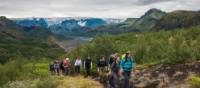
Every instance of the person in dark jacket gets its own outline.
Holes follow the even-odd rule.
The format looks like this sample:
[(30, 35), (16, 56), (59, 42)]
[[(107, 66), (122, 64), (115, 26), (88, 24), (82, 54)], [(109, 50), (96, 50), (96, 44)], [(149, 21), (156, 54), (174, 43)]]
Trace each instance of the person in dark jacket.
[(60, 64), (58, 60), (56, 60), (54, 64), (54, 70), (56, 75), (59, 75), (60, 73)]
[(60, 64), (60, 70), (63, 76), (64, 74), (65, 76), (64, 71), (63, 60), (62, 62), (61, 60), (59, 66)]
[(52, 62), (49, 66), (49, 70), (53, 76), (54, 74), (54, 63)]
[(109, 58), (108, 65), (110, 69), (111, 72), (111, 67), (116, 58), (118, 57), (119, 53), (118, 51), (115, 51), (113, 55), (112, 53)]
[(112, 63), (111, 68), (112, 69), (111, 76), (109, 79), (109, 82), (112, 88), (118, 88), (119, 86), (118, 87), (119, 82), (118, 84), (119, 80), (119, 76), (120, 66), (120, 58), (118, 58), (120, 57), (116, 58), (114, 62)]
[(90, 57), (88, 56), (84, 61), (84, 68), (86, 72), (87, 76), (91, 75), (90, 74), (90, 72), (92, 68), (92, 61)]
[(104, 73), (106, 73), (107, 65), (105, 58), (105, 57), (106, 56), (102, 55), (101, 56), (97, 63), (97, 69), (99, 74), (100, 80), (102, 78)]

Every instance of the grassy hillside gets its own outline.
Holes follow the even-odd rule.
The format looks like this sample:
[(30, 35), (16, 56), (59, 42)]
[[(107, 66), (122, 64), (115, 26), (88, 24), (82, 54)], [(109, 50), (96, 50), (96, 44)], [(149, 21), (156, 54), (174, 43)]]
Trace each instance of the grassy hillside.
[[(8, 63), (4, 65), (0, 65), (0, 71), (1, 69), (0, 76), (0, 88), (103, 88), (103, 86), (99, 83), (91, 79), (82, 77), (83, 76), (71, 77), (55, 76), (51, 76), (49, 71), (48, 68), (49, 63), (41, 61), (39, 62), (30, 62), (22, 60), (20, 61), (13, 61)], [(5, 69), (6, 68), (8, 69)]]
[(39, 28), (35, 28), (27, 30), (25, 30), (21, 27), (5, 17), (0, 17), (0, 68), (0, 87), (1, 87), (10, 81), (14, 81), (19, 80), (17, 81), (24, 80), (29, 80), (37, 78), (46, 78), (49, 74), (48, 69), (48, 65), (45, 65), (45, 67), (46, 71), (42, 70), (41, 68), (36, 66), (36, 63), (46, 63), (52, 60), (57, 59), (64, 54), (64, 50), (60, 48), (57, 44), (54, 43), (54, 38), (47, 34), (49, 33), (44, 30), (44, 29)]
[(187, 28), (186, 30), (182, 30), (166, 31), (154, 32), (134, 33), (130, 33), (117, 35), (104, 35), (95, 37), (94, 40), (82, 46), (80, 46), (69, 54), (72, 57), (76, 57), (74, 56), (79, 55), (85, 57), (89, 54), (92, 58), (95, 62), (97, 58), (102, 54), (109, 56), (110, 53), (111, 55), (112, 49), (119, 50), (122, 55), (125, 51), (130, 50), (132, 51), (133, 56), (138, 64), (168, 64), (183, 63), (188, 62), (195, 61), (200, 59), (200, 54), (199, 56), (200, 50), (200, 26), (196, 26), (198, 27)]
[(59, 56), (64, 53), (64, 49), (63, 51), (59, 46), (54, 43), (52, 35), (45, 29), (43, 29), (39, 27), (27, 28), (23, 28), (5, 17), (0, 17), (0, 37), (1, 35), (0, 44), (0, 63), (5, 63), (10, 60), (14, 60), (12, 59), (18, 57), (29, 59), (27, 60), (30, 60), (34, 58), (35, 60), (38, 59), (38, 60), (42, 58), (51, 59), (55, 59)]
[(12, 21), (8, 19), (5, 17), (1, 16), (0, 19), (0, 37), (5, 37), (18, 38), (19, 39), (24, 38), (24, 36), (22, 32), (20, 32), (22, 28), (18, 25)]
[(156, 22), (162, 18), (166, 13), (158, 9), (150, 9), (150, 10), (146, 12), (143, 16), (132, 24), (129, 28), (132, 29), (137, 29), (141, 31), (146, 31), (154, 26)]
[(193, 11), (176, 11), (168, 13), (162, 17), (159, 21), (158, 20), (155, 26), (154, 26), (152, 30), (154, 30), (158, 31), (162, 29), (167, 30), (172, 30), (178, 28), (186, 28), (198, 25), (200, 24), (200, 13)]

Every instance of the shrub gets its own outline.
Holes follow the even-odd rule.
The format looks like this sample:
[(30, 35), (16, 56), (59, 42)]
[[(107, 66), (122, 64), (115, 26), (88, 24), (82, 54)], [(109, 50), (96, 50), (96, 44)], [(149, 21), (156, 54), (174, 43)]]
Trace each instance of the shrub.
[(192, 88), (200, 88), (200, 78), (198, 77), (192, 77), (192, 78), (190, 82)]

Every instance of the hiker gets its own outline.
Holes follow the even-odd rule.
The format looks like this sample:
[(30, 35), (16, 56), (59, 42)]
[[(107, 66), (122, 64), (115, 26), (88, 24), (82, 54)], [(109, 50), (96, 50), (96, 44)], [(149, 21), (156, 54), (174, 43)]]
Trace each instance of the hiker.
[(86, 75), (89, 76), (90, 75), (90, 71), (92, 68), (92, 61), (90, 57), (88, 56), (84, 61), (84, 68), (86, 72)]
[(62, 73), (63, 76), (64, 74), (64, 70), (63, 61), (60, 61), (60, 65), (59, 63), (61, 73)]
[(119, 76), (120, 66), (120, 59), (118, 56), (113, 63), (112, 62), (111, 69), (112, 69), (111, 76), (109, 79), (109, 84), (110, 84), (112, 88), (118, 88), (119, 86), (118, 87), (119, 82), (118, 84), (119, 80)]
[(54, 74), (54, 63), (52, 63), (54, 62), (50, 63), (49, 68), (50, 71), (53, 76)]
[(78, 55), (76, 59), (74, 66), (75, 64), (75, 71), (78, 75), (80, 73), (80, 69), (81, 63), (82, 65), (81, 59)]
[(99, 75), (99, 76), (101, 79), (103, 75), (106, 71), (106, 68), (107, 64), (105, 58), (104, 54), (103, 56), (102, 54), (101, 56), (97, 63), (97, 68)]
[(112, 87), (113, 85), (114, 87), (113, 83), (114, 84), (112, 80), (113, 80), (113, 67), (112, 66), (113, 64), (117, 59), (119, 53), (120, 52), (116, 51), (110, 55), (108, 63), (109, 70), (109, 74), (110, 74), (108, 78), (109, 85), (110, 83)]
[(71, 63), (70, 65), (70, 61), (69, 58), (66, 58), (65, 61), (64, 59), (62, 63), (63, 75), (69, 75), (69, 70)]
[(54, 70), (56, 75), (59, 75), (60, 73), (60, 68), (59, 61), (57, 59), (54, 64)]
[(108, 63), (109, 61), (109, 67), (111, 72), (111, 67), (113, 63), (118, 56), (119, 52), (117, 51), (115, 51), (114, 54), (110, 55), (109, 59)]
[(120, 73), (122, 74), (123, 72), (124, 80), (124, 87), (122, 88), (130, 88), (129, 81), (131, 74), (132, 69), (134, 64), (134, 62), (131, 56), (131, 52), (129, 51), (127, 51), (125, 55), (126, 56), (122, 58), (120, 64), (120, 69), (121, 67)]

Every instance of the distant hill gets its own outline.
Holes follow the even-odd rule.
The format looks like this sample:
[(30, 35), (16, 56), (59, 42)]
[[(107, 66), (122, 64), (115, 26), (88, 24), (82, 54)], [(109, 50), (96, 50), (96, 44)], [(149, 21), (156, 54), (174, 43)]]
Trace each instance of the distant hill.
[(168, 13), (162, 17), (159, 21), (157, 21), (155, 25), (152, 29), (153, 30), (159, 31), (160, 30), (172, 30), (176, 28), (186, 28), (198, 25), (200, 25), (200, 13), (193, 11), (176, 11)]
[(24, 18), (14, 18), (16, 19), (11, 19), (19, 25), (23, 27), (27, 27), (36, 26), (44, 27), (44, 28), (48, 27), (48, 25), (45, 20), (46, 19), (40, 18), (26, 18), (28, 19)]
[(65, 52), (64, 51), (63, 49), (62, 49), (54, 42), (52, 37), (50, 36), (54, 36), (46, 29), (44, 29), (36, 26), (28, 27), (21, 27), (11, 20), (10, 20), (5, 17), (0, 17), (0, 58), (0, 63), (4, 63), (12, 59), (15, 59), (16, 57), (20, 57), (19, 59), (23, 58), (30, 59), (33, 57), (38, 59), (43, 58), (55, 59), (56, 58)]
[(93, 29), (94, 30), (90, 30), (86, 32), (88, 34), (86, 35), (102, 34), (106, 33), (111, 34), (117, 34), (131, 32), (142, 32), (147, 31), (154, 26), (159, 19), (166, 14), (166, 13), (158, 9), (153, 9), (155, 8), (148, 10), (144, 15), (139, 18), (128, 18), (123, 22), (117, 24), (107, 25), (103, 25)]
[(31, 26), (29, 27), (25, 27), (21, 28), (23, 29), (22, 33), (27, 37), (29, 38), (33, 38), (37, 39), (35, 38), (44, 39), (48, 39), (48, 37), (53, 36), (55, 37), (57, 35), (53, 35), (53, 33), (51, 33), (48, 29), (38, 26)]
[(119, 23), (123, 22), (123, 19), (119, 19), (105, 18), (99, 18), (75, 17), (62, 17), (60, 18), (12, 18), (12, 20), (23, 27), (27, 27), (38, 26), (38, 27), (45, 28), (54, 34), (58, 35), (69, 36), (78, 36), (89, 30), (90, 30), (99, 26), (113, 24)]
[(19, 39), (24, 38), (24, 36), (22, 32), (19, 31), (22, 31), (22, 27), (18, 25), (14, 22), (10, 20), (3, 16), (1, 16), (0, 19), (0, 36), (3, 37), (9, 37)]
[(133, 23), (133, 25), (131, 25), (131, 28), (137, 29), (141, 31), (145, 31), (154, 26), (157, 21), (163, 17), (166, 13), (158, 9), (152, 8), (154, 9), (151, 9), (148, 11), (140, 18)]

